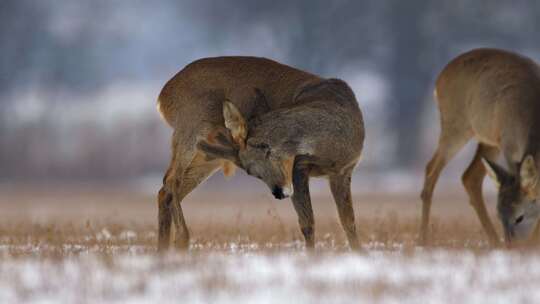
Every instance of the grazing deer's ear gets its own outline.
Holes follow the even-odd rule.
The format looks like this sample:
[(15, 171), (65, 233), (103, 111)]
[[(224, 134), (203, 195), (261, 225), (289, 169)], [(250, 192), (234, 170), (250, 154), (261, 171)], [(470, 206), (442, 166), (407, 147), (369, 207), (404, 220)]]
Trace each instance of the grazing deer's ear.
[(495, 182), (497, 187), (499, 188), (503, 182), (504, 181), (509, 177), (508, 173), (501, 167), (495, 163), (482, 157), (482, 161), (486, 169), (487, 173)]
[(232, 137), (234, 141), (241, 149), (245, 148), (245, 142), (247, 135), (247, 125), (245, 119), (235, 105), (228, 101), (225, 101), (223, 105), (223, 115), (226, 128), (230, 130)]
[(526, 193), (528, 197), (533, 198), (537, 197), (537, 192), (536, 188), (538, 181), (538, 173), (535, 161), (532, 155), (526, 156), (521, 165), (520, 172), (520, 177), (521, 189)]

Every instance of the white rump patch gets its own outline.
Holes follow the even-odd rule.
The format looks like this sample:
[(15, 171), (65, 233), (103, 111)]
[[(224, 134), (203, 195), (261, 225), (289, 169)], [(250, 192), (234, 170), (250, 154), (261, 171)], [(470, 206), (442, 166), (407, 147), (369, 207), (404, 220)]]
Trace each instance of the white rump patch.
[(163, 121), (167, 121), (166, 120), (162, 111), (160, 101), (158, 98), (156, 109), (157, 107), (157, 110), (160, 116)]

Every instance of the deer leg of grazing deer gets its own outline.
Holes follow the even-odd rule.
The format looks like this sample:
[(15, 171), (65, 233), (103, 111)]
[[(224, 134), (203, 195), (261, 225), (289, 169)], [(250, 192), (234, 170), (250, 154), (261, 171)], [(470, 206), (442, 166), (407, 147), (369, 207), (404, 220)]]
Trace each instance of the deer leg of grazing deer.
[(331, 191), (338, 209), (339, 218), (348, 238), (349, 244), (352, 249), (360, 249), (360, 247), (357, 235), (356, 229), (354, 212), (352, 204), (351, 185), (351, 177), (352, 171), (348, 171), (347, 173), (338, 175), (332, 175), (329, 179)]
[(293, 169), (293, 184), (294, 192), (292, 198), (293, 205), (298, 215), (300, 227), (306, 243), (306, 247), (311, 249), (314, 248), (314, 218), (310, 196), (309, 187), (309, 179), (310, 167), (307, 165), (301, 165), (297, 162), (296, 162)]
[(421, 195), (422, 201), (422, 215), (420, 236), (419, 243), (424, 245), (427, 241), (427, 237), (430, 212), (432, 201), (433, 192), (438, 179), (443, 169), (446, 165), (453, 157), (466, 143), (470, 138), (470, 136), (466, 137), (465, 136), (459, 137), (449, 137), (442, 134), (439, 141), (439, 145), (434, 155), (426, 167), (424, 185)]
[(170, 240), (171, 226), (172, 221), (171, 212), (172, 194), (167, 191), (165, 185), (159, 190), (158, 197), (158, 251), (162, 251), (168, 249), (169, 244)]
[(540, 223), (537, 223), (537, 224), (532, 234), (531, 243), (536, 246), (539, 246), (540, 244)]
[(499, 245), (499, 239), (486, 209), (482, 193), (482, 186), (486, 171), (485, 167), (482, 163), (482, 158), (485, 158), (494, 161), (499, 152), (497, 148), (479, 144), (473, 160), (462, 176), (462, 182), (469, 196), (471, 204), (475, 210), (486, 233), (492, 245)]

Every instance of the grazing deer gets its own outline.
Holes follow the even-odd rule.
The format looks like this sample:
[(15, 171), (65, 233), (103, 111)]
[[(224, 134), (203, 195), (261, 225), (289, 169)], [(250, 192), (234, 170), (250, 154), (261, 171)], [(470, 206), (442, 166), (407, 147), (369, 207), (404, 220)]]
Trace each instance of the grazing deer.
[(164, 119), (174, 130), (172, 138), (172, 159), (164, 179), (164, 183), (158, 195), (159, 217), (158, 249), (162, 250), (169, 247), (172, 220), (176, 228), (175, 243), (178, 248), (186, 248), (189, 243), (189, 236), (180, 201), (204, 180), (220, 168), (227, 174), (231, 174), (233, 168), (239, 167), (267, 184), (275, 198), (282, 199), (292, 195), (293, 205), (298, 215), (301, 231), (309, 248), (314, 246), (314, 222), (309, 190), (309, 177), (314, 176), (327, 176), (341, 222), (352, 248), (359, 247), (355, 225), (350, 186), (352, 172), (359, 159), (363, 147), (364, 133), (363, 118), (353, 92), (345, 82), (335, 79), (325, 79), (267, 59), (251, 57), (219, 57), (202, 59), (191, 63), (166, 83), (158, 98), (158, 109)]
[[(474, 209), (491, 243), (495, 245), (499, 244), (499, 239), (487, 212), (482, 195), (482, 182), (487, 172), (495, 181), (499, 188), (497, 207), (498, 215), (502, 223), (506, 243), (526, 239), (530, 236), (537, 224), (540, 211), (536, 201), (539, 193), (538, 172), (540, 157), (540, 67), (530, 59), (507, 51), (492, 49), (476, 49), (461, 55), (450, 62), (440, 74), (436, 82), (435, 96), (440, 110), (441, 130), (438, 147), (426, 170), (424, 187), (421, 195), (423, 203), (420, 241), (426, 241), (431, 201), (434, 188), (441, 171), (450, 159), (473, 137), (478, 141), (478, 147), (473, 160), (463, 175), (462, 180)], [(508, 171), (494, 162), (501, 151), (508, 165)]]

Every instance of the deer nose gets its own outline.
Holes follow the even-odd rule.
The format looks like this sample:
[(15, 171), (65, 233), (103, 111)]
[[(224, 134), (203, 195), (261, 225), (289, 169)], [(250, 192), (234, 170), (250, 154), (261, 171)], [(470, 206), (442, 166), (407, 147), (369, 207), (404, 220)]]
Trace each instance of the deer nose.
[(290, 197), (293, 193), (293, 189), (289, 186), (284, 186), (283, 188), (283, 192), (285, 196), (286, 197)]
[(282, 188), (278, 186), (274, 186), (272, 190), (272, 193), (276, 199), (280, 199), (280, 200), (285, 198), (286, 197), (284, 193)]
[(505, 244), (506, 242), (507, 247), (511, 247), (513, 242), (514, 234), (513, 227), (511, 227), (508, 225), (506, 226), (504, 230), (505, 240)]

